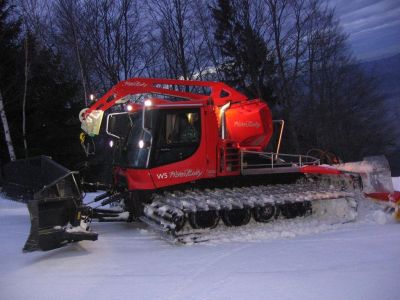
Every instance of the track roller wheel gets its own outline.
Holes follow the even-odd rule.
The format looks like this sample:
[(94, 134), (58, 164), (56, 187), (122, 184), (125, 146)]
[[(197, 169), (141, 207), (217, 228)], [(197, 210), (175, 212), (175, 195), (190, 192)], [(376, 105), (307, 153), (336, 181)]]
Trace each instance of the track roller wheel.
[(306, 201), (301, 204), (303, 204), (304, 214), (306, 216), (307, 216), (312, 214), (312, 205), (311, 201)]
[(248, 209), (234, 209), (230, 210), (222, 211), (221, 217), (223, 221), (226, 226), (242, 226), (248, 224), (250, 220), (251, 216), (251, 211)]
[(264, 223), (268, 222), (274, 217), (276, 213), (276, 209), (275, 205), (271, 204), (267, 204), (263, 207), (258, 207), (254, 208), (253, 212), (253, 216), (256, 221), (259, 222), (264, 222)]
[(288, 219), (294, 218), (298, 216), (298, 204), (296, 203), (292, 203), (288, 202), (286, 203), (281, 205), (280, 210), (282, 216)]
[(173, 218), (173, 222), (175, 225), (175, 230), (176, 232), (180, 231), (183, 227), (186, 221), (186, 220), (185, 216), (176, 216)]
[(192, 228), (197, 229), (214, 228), (218, 223), (220, 218), (216, 210), (212, 210), (210, 211), (200, 211), (191, 213), (190, 212), (188, 217), (189, 223), (190, 224)]
[(296, 217), (301, 217), (305, 215), (306, 213), (306, 209), (303, 202), (299, 202), (291, 204), (294, 206), (294, 210), (296, 211)]

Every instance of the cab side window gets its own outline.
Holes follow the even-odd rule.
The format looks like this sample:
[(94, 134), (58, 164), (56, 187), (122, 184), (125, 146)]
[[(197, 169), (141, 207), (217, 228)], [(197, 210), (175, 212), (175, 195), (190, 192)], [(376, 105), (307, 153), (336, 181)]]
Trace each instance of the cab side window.
[(159, 166), (183, 160), (191, 156), (197, 149), (200, 143), (201, 135), (200, 109), (183, 109), (181, 110), (160, 110), (158, 122), (158, 134), (154, 149), (154, 160), (153, 166)]

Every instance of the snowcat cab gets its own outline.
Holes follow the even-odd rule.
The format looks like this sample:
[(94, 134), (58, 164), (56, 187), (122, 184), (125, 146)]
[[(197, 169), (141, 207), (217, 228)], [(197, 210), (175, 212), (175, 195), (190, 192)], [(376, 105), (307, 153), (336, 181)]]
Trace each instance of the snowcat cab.
[(199, 147), (201, 143), (201, 125), (200, 108), (196, 107), (186, 107), (183, 109), (156, 109), (148, 110), (145, 115), (140, 111), (136, 112), (118, 113), (112, 113), (107, 116), (107, 131), (111, 137), (110, 144), (114, 150), (114, 156), (113, 163), (117, 166), (125, 168), (140, 169), (147, 169), (183, 160), (191, 156)]

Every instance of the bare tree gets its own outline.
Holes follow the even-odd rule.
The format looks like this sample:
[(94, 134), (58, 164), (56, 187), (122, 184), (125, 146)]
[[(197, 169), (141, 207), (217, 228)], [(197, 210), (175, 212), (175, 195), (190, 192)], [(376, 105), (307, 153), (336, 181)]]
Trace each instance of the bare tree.
[(79, 35), (78, 30), (82, 25), (80, 19), (80, 12), (82, 7), (79, 2), (72, 0), (57, 0), (54, 4), (54, 8), (56, 12), (56, 17), (57, 23), (63, 35), (63, 38), (67, 41), (74, 51), (76, 60), (79, 68), (79, 75), (82, 86), (83, 91), (83, 95), (85, 106), (88, 106), (88, 101), (87, 103), (88, 95), (87, 89), (86, 70), (86, 66), (83, 62), (81, 47), (82, 49), (82, 43)]
[[(89, 90), (96, 90), (100, 93), (119, 81), (136, 76), (167, 77), (174, 78), (229, 81), (231, 75), (236, 75), (251, 96), (269, 95), (266, 100), (272, 105), (276, 117), (283, 117), (287, 122), (286, 151), (298, 152), (310, 147), (321, 146), (330, 149), (349, 149), (348, 144), (359, 139), (356, 134), (367, 115), (373, 116), (373, 107), (381, 107), (382, 98), (373, 89), (374, 83), (359, 70), (346, 45), (347, 36), (343, 34), (335, 14), (326, 1), (312, 0), (201, 0), (197, 1), (183, 0), (146, 0), (146, 6), (140, 0), (87, 0), (83, 1), (63, 0), (44, 1), (36, 0), (18, 0), (24, 2), (29, 28), (47, 45), (62, 56), (79, 79), (86, 99)], [(234, 45), (228, 57), (219, 50), (219, 42), (214, 35), (218, 25), (212, 10), (219, 2), (229, 3), (236, 11), (234, 28), (220, 38)], [(272, 84), (271, 93), (262, 93), (262, 83)], [(352, 156), (362, 152), (359, 146), (355, 151), (346, 150), (345, 155)], [(381, 118), (376, 118), (375, 128), (384, 128)], [(381, 134), (372, 127), (368, 129), (376, 135)], [(224, 72), (224, 67), (230, 67), (230, 72)], [(370, 138), (360, 134), (366, 141)], [(49, 22), (55, 25), (50, 30)]]
[(16, 157), (10, 132), (6, 115), (4, 107), (3, 99), (1, 91), (0, 92), (0, 115), (4, 131), (5, 139), (9, 153), (10, 159), (11, 161), (15, 161), (16, 159)]
[(54, 20), (53, 15), (52, 5), (55, 0), (48, 1), (34, 0), (16, 0), (19, 6), (20, 10), (20, 14), (22, 17), (27, 30), (33, 34), (38, 43), (45, 47), (51, 48), (54, 46), (53, 31), (52, 21)]
[(387, 120), (381, 112), (385, 111), (384, 98), (378, 91), (376, 83), (373, 78), (367, 77), (358, 66), (347, 46), (347, 36), (343, 32), (333, 10), (319, 1), (310, 1), (305, 39), (307, 54), (304, 58), (304, 68), (301, 74), (302, 86), (297, 92), (296, 109), (292, 110), (297, 125), (299, 142), (303, 149), (317, 146), (334, 152), (345, 159), (353, 160), (362, 158), (362, 156), (386, 152), (392, 143), (392, 138)]
[(22, 112), (22, 127), (23, 141), (25, 156), (26, 158), (28, 155), (28, 149), (26, 133), (26, 102), (28, 85), (29, 69), (29, 64), (28, 59), (29, 55), (29, 39), (28, 32), (25, 33), (24, 50), (25, 55), (24, 74), (24, 89), (23, 93)]
[[(264, 0), (267, 7), (267, 14), (268, 22), (266, 23), (267, 29), (273, 37), (272, 42), (272, 46), (276, 54), (277, 60), (279, 80), (277, 87), (277, 92), (281, 102), (285, 106), (290, 104), (296, 96), (297, 84), (306, 66), (307, 56), (307, 46), (306, 37), (314, 17), (321, 5), (316, 5), (322, 1), (308, 0)], [(318, 28), (314, 28), (318, 33)]]
[[(37, 19), (35, 15), (30, 18), (29, 19), (30, 14), (28, 12), (28, 7), (32, 8), (35, 12), (36, 5), (36, 1), (32, 0), (21, 0), (20, 4), (22, 17), (24, 28), (24, 84), (22, 104), (22, 133), (24, 152), (26, 158), (28, 155), (28, 149), (26, 133), (26, 109), (27, 95), (29, 75), (29, 61), (28, 63), (29, 55), (29, 42), (30, 36), (28, 24), (31, 24), (34, 29), (38, 27), (37, 22), (36, 24)], [(28, 17), (29, 21), (28, 23)]]
[(118, 2), (107, 0), (91, 0), (84, 3), (80, 17), (83, 24), (80, 29), (79, 36), (88, 52), (91, 62), (95, 70), (95, 75), (105, 88), (107, 88), (121, 80), (140, 75), (147, 65), (149, 59), (145, 54), (148, 38), (143, 29), (143, 25), (139, 15), (140, 9), (136, 0), (122, 0)]
[(156, 29), (159, 33), (159, 41), (162, 46), (164, 59), (168, 67), (167, 71), (171, 77), (175, 77), (176, 78), (180, 76), (185, 79), (189, 79), (189, 65), (187, 53), (188, 51), (188, 33), (187, 27), (189, 8), (189, 1), (183, 0), (175, 0), (169, 1), (165, 0), (161, 1), (151, 1), (148, 2), (150, 14), (157, 25)]
[(155, 24), (153, 30), (156, 41), (161, 45), (162, 55), (165, 65), (165, 76), (175, 78), (190, 79), (196, 77), (214, 65), (210, 61), (210, 52), (208, 51), (210, 44), (210, 40), (207, 41), (204, 28), (205, 24), (198, 24), (204, 20), (205, 12), (199, 16), (197, 12), (207, 9), (206, 3), (202, 1), (195, 2), (187, 0), (174, 0), (170, 1), (166, 0), (159, 1), (153, 0), (148, 0), (148, 6), (149, 12)]
[(222, 76), (218, 54), (218, 49), (214, 40), (214, 29), (216, 25), (211, 12), (208, 6), (208, 1), (202, 0), (204, 1), (195, 1), (194, 6), (194, 13), (196, 17), (192, 25), (199, 30), (199, 35), (201, 35), (203, 50), (199, 51), (199, 55), (195, 55), (196, 64), (196, 68), (198, 71), (197, 76), (193, 76), (194, 79), (207, 80), (222, 80)]

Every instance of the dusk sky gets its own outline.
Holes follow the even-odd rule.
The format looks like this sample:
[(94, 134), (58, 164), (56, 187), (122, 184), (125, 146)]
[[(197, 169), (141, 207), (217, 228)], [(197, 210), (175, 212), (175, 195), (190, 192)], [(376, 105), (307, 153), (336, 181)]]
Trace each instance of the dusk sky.
[(369, 60), (389, 56), (393, 54), (400, 53), (400, 0), (330, 0), (329, 2), (336, 7), (336, 12), (341, 21), (343, 28), (349, 35), (349, 41), (356, 57), (361, 60)]

